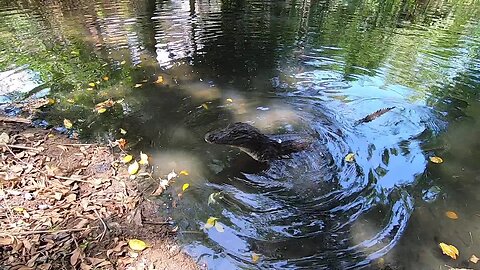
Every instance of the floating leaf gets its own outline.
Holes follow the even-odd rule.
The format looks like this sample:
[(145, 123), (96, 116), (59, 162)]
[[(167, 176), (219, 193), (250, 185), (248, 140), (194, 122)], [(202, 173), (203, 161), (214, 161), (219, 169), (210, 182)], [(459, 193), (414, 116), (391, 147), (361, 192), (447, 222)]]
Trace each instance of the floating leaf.
[(429, 158), (431, 162), (438, 164), (443, 163), (443, 159), (439, 157), (435, 156), (433, 156)]
[(73, 103), (71, 104), (75, 103), (74, 99), (69, 99), (65, 100), (69, 103)]
[(47, 104), (48, 105), (52, 105), (56, 103), (55, 99), (49, 98), (48, 97)]
[(222, 232), (220, 233), (224, 232), (224, 229), (222, 224), (218, 222), (215, 222), (215, 226), (214, 224), (216, 230), (219, 232)]
[(108, 76), (104, 76), (102, 79), (105, 81), (108, 81), (109, 79), (109, 77)]
[(164, 79), (163, 80), (163, 76), (159, 75), (157, 79), (154, 83), (159, 84), (163, 83)]
[(73, 125), (72, 122), (68, 119), (64, 119), (63, 123), (64, 123), (65, 128), (70, 129), (74, 126)]
[(122, 65), (126, 64), (126, 61), (124, 60), (119, 63)]
[(346, 162), (350, 162), (351, 163), (355, 161), (355, 155), (354, 153), (350, 153), (346, 155), (345, 160)]
[(475, 264), (480, 260), (479, 258), (474, 255), (472, 255), (469, 260), (471, 262)]
[(183, 184), (182, 189), (182, 191), (185, 191), (190, 185), (188, 183), (184, 183), (186, 184)]
[(457, 218), (458, 220), (458, 216), (455, 212), (451, 211), (447, 211), (445, 214), (448, 218), (456, 220)]
[(140, 87), (144, 84), (135, 84), (135, 86), (133, 87), (138, 88)]
[(183, 170), (179, 172), (179, 175), (183, 175), (188, 176), (189, 175), (188, 171), (184, 170)]
[(90, 82), (88, 85), (91, 87), (95, 87), (96, 84), (94, 82)]
[(89, 91), (93, 91), (94, 89), (90, 87), (85, 90)]
[(200, 106), (202, 107), (207, 110), (208, 110), (208, 105), (205, 103), (204, 103)]
[(127, 155), (123, 157), (122, 160), (123, 163), (127, 163), (131, 161), (133, 158), (133, 156), (131, 155)]
[(204, 228), (209, 229), (213, 227), (218, 219), (219, 218), (213, 217), (209, 217), (207, 220), (206, 225), (205, 223)]
[(128, 169), (128, 173), (131, 175), (133, 175), (137, 173), (139, 169), (139, 165), (137, 161), (133, 161), (135, 162), (130, 165), (129, 165)]
[(141, 158), (139, 162), (139, 164), (143, 165), (147, 165), (148, 163), (148, 155), (144, 154), (145, 153), (140, 152), (140, 158)]
[(233, 100), (231, 98), (227, 98), (226, 101), (232, 103), (233, 103)]
[(123, 135), (125, 135), (127, 132), (125, 129), (121, 128), (120, 129), (120, 133)]
[(453, 259), (457, 259), (457, 256), (459, 256), (459, 252), (457, 248), (455, 246), (446, 244), (444, 243), (440, 243), (439, 245), (442, 250), (443, 254), (447, 255)]
[(106, 112), (107, 109), (105, 108), (99, 108), (97, 111), (97, 113), (101, 114), (102, 113)]
[(260, 254), (258, 254), (254, 252), (253, 251), (251, 255), (252, 261), (255, 265), (259, 260), (260, 258)]
[(128, 239), (128, 244), (131, 249), (135, 251), (141, 251), (148, 247), (148, 246), (144, 241), (137, 239), (130, 239), (129, 241)]
[(213, 204), (217, 202), (216, 200), (217, 196), (220, 200), (221, 199), (223, 198), (221, 190), (220, 192), (212, 193), (209, 195), (207, 203), (208, 205)]
[(71, 54), (75, 56), (79, 56), (80, 54), (80, 52), (78, 51), (71, 51)]

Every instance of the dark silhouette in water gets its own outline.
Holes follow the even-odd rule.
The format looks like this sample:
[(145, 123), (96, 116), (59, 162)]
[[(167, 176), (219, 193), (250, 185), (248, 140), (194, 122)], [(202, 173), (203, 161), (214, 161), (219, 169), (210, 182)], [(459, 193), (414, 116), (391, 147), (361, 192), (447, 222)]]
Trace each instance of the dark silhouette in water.
[(358, 125), (364, 123), (370, 122), (381, 116), (391, 110), (395, 108), (395, 105), (394, 107), (390, 107), (381, 109), (376, 111), (357, 121), (356, 121), (355, 125)]

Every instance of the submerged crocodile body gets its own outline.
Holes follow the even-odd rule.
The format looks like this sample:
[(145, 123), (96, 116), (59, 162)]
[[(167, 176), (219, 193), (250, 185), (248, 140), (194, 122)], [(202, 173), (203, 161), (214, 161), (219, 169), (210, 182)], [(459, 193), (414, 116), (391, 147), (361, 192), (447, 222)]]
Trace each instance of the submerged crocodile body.
[(275, 159), (281, 159), (287, 157), (289, 154), (307, 149), (313, 141), (313, 137), (309, 136), (305, 136), (283, 140), (272, 135), (269, 136), (262, 133), (256, 128), (246, 123), (237, 122), (228, 126), (225, 128), (212, 131), (205, 135), (205, 141), (212, 144), (219, 144), (232, 146), (240, 149), (248, 154), (257, 161), (262, 161), (262, 162)]
[[(277, 135), (266, 135), (262, 133), (256, 128), (246, 123), (238, 122), (221, 129), (218, 129), (210, 132), (205, 135), (205, 141), (212, 144), (229, 145), (240, 149), (248, 154), (257, 161), (265, 162), (269, 160), (280, 159), (287, 157), (290, 154), (308, 149), (314, 140), (314, 136), (307, 135), (305, 136), (297, 136), (296, 138), (282, 139)], [(355, 125), (370, 122), (396, 107), (391, 107), (378, 110), (355, 122)]]

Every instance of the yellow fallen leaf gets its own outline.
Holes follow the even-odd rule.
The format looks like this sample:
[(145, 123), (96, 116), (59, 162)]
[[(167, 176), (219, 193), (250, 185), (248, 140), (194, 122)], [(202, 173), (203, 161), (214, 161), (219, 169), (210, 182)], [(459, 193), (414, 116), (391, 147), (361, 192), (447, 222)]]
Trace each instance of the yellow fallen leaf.
[(480, 260), (479, 258), (474, 255), (472, 255), (469, 260), (471, 262), (475, 264)]
[(456, 220), (457, 218), (458, 220), (458, 216), (455, 212), (451, 211), (447, 211), (445, 214), (448, 218)]
[(189, 175), (188, 171), (184, 170), (183, 170), (179, 172), (179, 175), (183, 175), (188, 176)]
[(94, 82), (90, 82), (88, 85), (91, 87), (95, 87), (96, 84)]
[(439, 157), (435, 156), (433, 156), (429, 158), (431, 162), (438, 164), (443, 163), (443, 159)]
[(355, 161), (355, 155), (354, 153), (350, 153), (346, 155), (345, 160), (346, 162), (350, 162), (350, 163)]
[(72, 122), (68, 119), (64, 119), (63, 123), (64, 123), (65, 128), (70, 129), (74, 126), (73, 125)]
[(71, 51), (71, 54), (77, 56), (81, 53), (78, 51)]
[(105, 81), (108, 81), (109, 79), (109, 77), (108, 76), (104, 76), (102, 79)]
[(90, 87), (85, 90), (89, 91), (93, 91), (94, 89)]
[(142, 84), (141, 84), (135, 84), (135, 86), (133, 87), (138, 88), (142, 86)]
[(99, 108), (97, 111), (97, 113), (101, 114), (102, 113), (106, 112), (107, 109), (105, 108)]
[(159, 84), (163, 83), (164, 79), (163, 80), (163, 76), (159, 75), (157, 79), (154, 83)]
[(253, 251), (251, 255), (252, 261), (255, 265), (259, 260), (260, 258), (260, 254), (258, 254), (254, 252)]
[(130, 239), (129, 241), (128, 239), (128, 244), (131, 249), (135, 251), (141, 251), (148, 247), (149, 247), (144, 241), (137, 239)]
[(130, 165), (129, 165), (128, 169), (128, 173), (131, 175), (133, 175), (137, 173), (139, 169), (139, 165), (137, 161), (133, 161), (135, 162)]
[(233, 100), (231, 98), (227, 98), (226, 101), (232, 103), (233, 103)]
[(126, 61), (124, 60), (119, 63), (122, 65), (126, 64)]
[(207, 220), (207, 221), (204, 227), (207, 229), (209, 229), (213, 227), (215, 225), (216, 221), (219, 218), (213, 217), (209, 217)]
[(186, 184), (183, 184), (182, 189), (182, 191), (185, 191), (190, 185), (188, 183), (184, 183)]
[(20, 213), (25, 211), (26, 210), (22, 207), (15, 207), (12, 209), (16, 212), (19, 212)]
[(148, 160), (148, 155), (144, 154), (145, 153), (140, 152), (140, 158), (141, 158), (139, 162), (139, 164), (143, 165), (147, 165), (149, 163)]
[(66, 101), (69, 103), (75, 103), (74, 99), (67, 99)]
[(56, 101), (54, 100), (56, 99), (48, 98), (47, 105), (51, 105), (55, 104)]
[(127, 132), (125, 129), (121, 128), (120, 129), (120, 133), (123, 135), (125, 135)]
[(442, 242), (439, 245), (442, 250), (443, 254), (447, 255), (453, 259), (457, 259), (457, 256), (459, 256), (459, 252), (457, 248), (455, 246), (446, 244)]
[(131, 161), (133, 158), (133, 156), (131, 155), (127, 155), (123, 157), (122, 160), (123, 163), (127, 163)]
[(201, 106), (205, 109), (208, 110), (208, 105), (205, 103), (204, 102)]

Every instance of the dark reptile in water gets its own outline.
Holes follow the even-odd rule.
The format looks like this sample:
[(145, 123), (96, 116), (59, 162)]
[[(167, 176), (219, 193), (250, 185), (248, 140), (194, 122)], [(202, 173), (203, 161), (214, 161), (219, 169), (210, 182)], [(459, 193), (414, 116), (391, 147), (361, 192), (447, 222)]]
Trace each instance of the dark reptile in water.
[[(222, 129), (218, 129), (210, 132), (205, 135), (205, 141), (212, 144), (229, 145), (240, 149), (248, 154), (257, 161), (265, 162), (269, 160), (280, 159), (287, 157), (290, 154), (308, 149), (314, 140), (314, 136), (309, 135), (305, 136), (298, 136), (295, 138), (281, 140), (278, 135), (266, 135), (262, 133), (256, 128), (246, 123), (237, 122)], [(391, 107), (378, 110), (357, 121), (356, 125), (372, 121), (396, 107)]]

